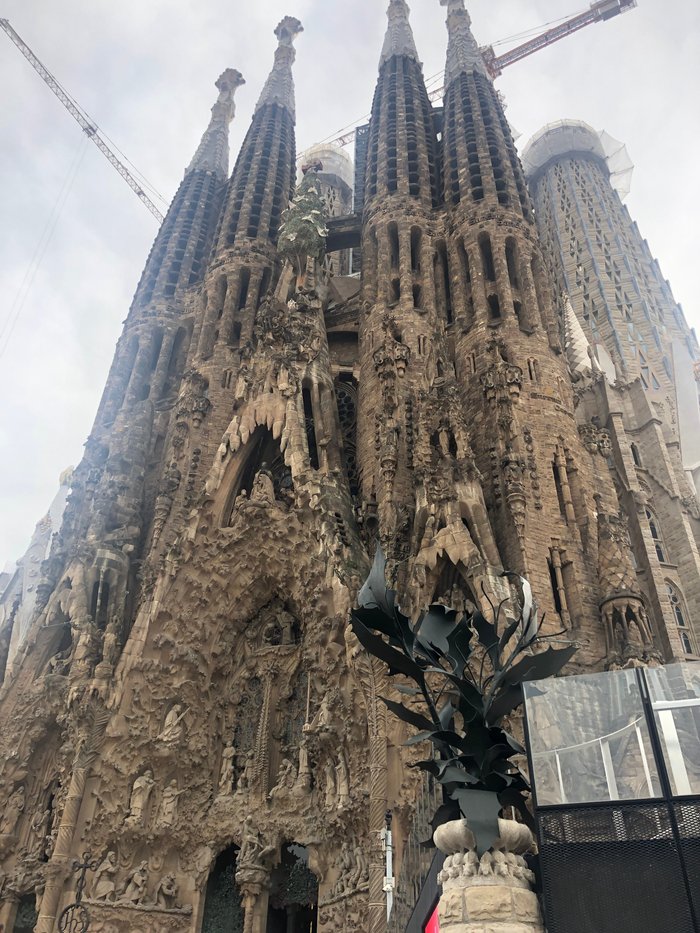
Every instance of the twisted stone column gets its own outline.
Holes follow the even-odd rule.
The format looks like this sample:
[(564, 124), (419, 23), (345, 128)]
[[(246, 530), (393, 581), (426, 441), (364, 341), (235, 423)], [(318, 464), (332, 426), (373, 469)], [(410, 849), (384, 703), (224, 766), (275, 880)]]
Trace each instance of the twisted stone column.
[(65, 880), (70, 872), (72, 842), (82, 801), (89, 769), (76, 767), (73, 771), (57, 836), (56, 845), (46, 872), (46, 883), (35, 933), (52, 933), (56, 919), (57, 911)]

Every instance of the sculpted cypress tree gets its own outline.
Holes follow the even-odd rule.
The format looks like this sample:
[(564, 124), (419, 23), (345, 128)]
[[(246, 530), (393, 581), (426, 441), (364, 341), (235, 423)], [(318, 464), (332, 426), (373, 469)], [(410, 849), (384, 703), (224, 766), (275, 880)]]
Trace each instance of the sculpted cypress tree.
[(324, 257), (327, 234), (325, 205), (322, 198), (319, 180), (316, 171), (323, 166), (318, 162), (306, 171), (289, 207), (283, 214), (278, 243), (278, 251), (282, 258), (290, 261), (296, 274), (298, 287), (302, 286), (308, 259), (320, 260)]

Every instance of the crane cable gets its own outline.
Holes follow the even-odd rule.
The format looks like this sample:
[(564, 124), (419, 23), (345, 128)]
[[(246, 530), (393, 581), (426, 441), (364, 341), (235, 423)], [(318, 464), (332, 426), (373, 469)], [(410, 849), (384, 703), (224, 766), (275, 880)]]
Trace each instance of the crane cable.
[(0, 360), (7, 349), (51, 240), (88, 148), (89, 139), (85, 134), (81, 134), (81, 138), (72, 162), (67, 172), (45, 224), (23, 278), (10, 309), (0, 328)]

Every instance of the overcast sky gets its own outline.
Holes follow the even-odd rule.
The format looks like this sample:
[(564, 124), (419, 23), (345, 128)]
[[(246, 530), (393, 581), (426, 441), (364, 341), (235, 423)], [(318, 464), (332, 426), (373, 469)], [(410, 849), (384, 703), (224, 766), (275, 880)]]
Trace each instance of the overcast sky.
[[(46, 512), (63, 467), (79, 462), (123, 321), (158, 224), (79, 128), (7, 37), (0, 33), (0, 84), (4, 89), (0, 120), (0, 330), (4, 327), (58, 197), (65, 201), (0, 365), (0, 565), (23, 554), (37, 520)], [(205, 126), (216, 94), (213, 83), (224, 67), (237, 67), (248, 81), (237, 93), (237, 114), (232, 127), (232, 162), (274, 55), (274, 27), (284, 14), (298, 15), (306, 29), (297, 41), (297, 141), (299, 151), (369, 113), (385, 22), (385, 0), (96, 0), (5, 0), (2, 13), (64, 86), (166, 199), (172, 196)], [(521, 134), (520, 147), (544, 124), (564, 118), (581, 119), (625, 142), (636, 168), (627, 204), (693, 326), (700, 327), (700, 306), (697, 295), (697, 245), (700, 59), (700, 4), (695, 0), (639, 0), (639, 7), (606, 23), (595, 25), (509, 68), (496, 84), (505, 95), (509, 121)], [(504, 39), (585, 8), (574, 0), (471, 0), (474, 33), (482, 45)], [(412, 23), (427, 78), (443, 70), (446, 43), (445, 12), (437, 0), (412, 0)], [(76, 169), (72, 186), (64, 187), (71, 168)], [(518, 42), (497, 46), (502, 52)]]

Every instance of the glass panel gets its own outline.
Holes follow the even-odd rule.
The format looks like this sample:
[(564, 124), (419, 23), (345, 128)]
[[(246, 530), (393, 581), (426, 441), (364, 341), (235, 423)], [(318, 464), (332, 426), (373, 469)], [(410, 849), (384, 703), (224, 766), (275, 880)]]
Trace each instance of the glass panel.
[(533, 770), (533, 780), (538, 806), (647, 798), (660, 796), (660, 783), (655, 765), (641, 698), (633, 669), (609, 673), (557, 678), (523, 684)]
[(700, 666), (691, 664), (675, 664), (662, 668), (648, 669), (645, 674), (673, 794), (678, 795), (700, 794)]

